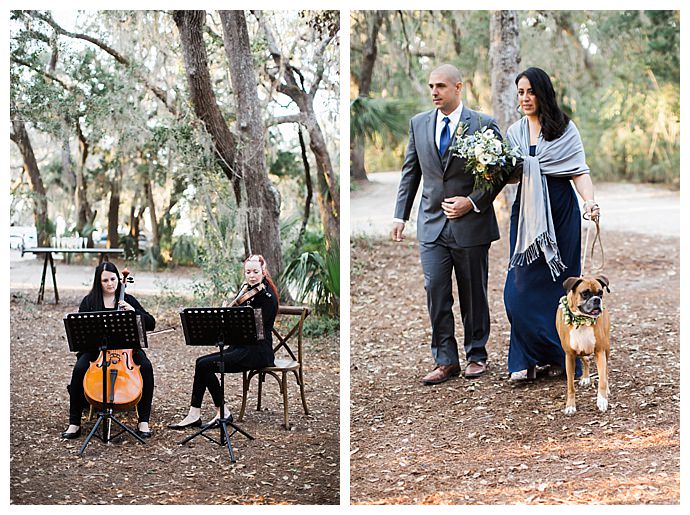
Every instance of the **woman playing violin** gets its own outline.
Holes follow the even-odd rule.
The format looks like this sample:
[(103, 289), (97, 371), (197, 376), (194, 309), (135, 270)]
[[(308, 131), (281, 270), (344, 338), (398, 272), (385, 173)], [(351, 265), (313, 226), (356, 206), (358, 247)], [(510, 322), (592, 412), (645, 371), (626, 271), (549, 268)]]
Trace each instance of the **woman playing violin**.
[[(278, 309), (279, 299), (277, 289), (267, 269), (265, 259), (260, 255), (251, 255), (244, 261), (244, 274), (245, 282), (236, 298), (231, 303), (223, 305), (236, 306), (247, 306), (261, 309), (263, 321), (265, 339), (260, 341), (258, 345), (231, 345), (223, 353), (223, 357), (225, 372), (238, 372), (266, 367), (274, 365), (274, 358), (272, 342), (272, 329)], [(221, 353), (214, 353), (196, 359), (190, 409), (186, 417), (178, 423), (167, 426), (173, 429), (181, 429), (201, 426), (201, 407), (204, 393), (207, 388), (216, 408), (216, 416), (211, 422), (220, 416), (220, 407), (223, 403), (221, 387), (216, 374)], [(224, 416), (228, 416), (230, 411), (226, 409)]]
[[(96, 268), (92, 287), (90, 292), (82, 301), (79, 308), (80, 312), (100, 311), (117, 309), (135, 311), (141, 317), (145, 330), (150, 331), (155, 328), (155, 318), (148, 314), (134, 296), (125, 293), (124, 300), (119, 301), (122, 285), (117, 267), (109, 262), (103, 262)], [(66, 431), (62, 433), (62, 437), (68, 439), (77, 438), (81, 432), (80, 422), (85, 401), (83, 380), (91, 362), (98, 358), (98, 352), (79, 352), (77, 356), (77, 361), (73, 370), (71, 381), (68, 389), (70, 397), (69, 426)], [(153, 396), (154, 380), (152, 365), (145, 353), (142, 349), (136, 349), (133, 355), (135, 363), (139, 365), (143, 381), (142, 397), (137, 407), (139, 421), (137, 433), (143, 438), (151, 437), (152, 433), (149, 427), (149, 420)]]

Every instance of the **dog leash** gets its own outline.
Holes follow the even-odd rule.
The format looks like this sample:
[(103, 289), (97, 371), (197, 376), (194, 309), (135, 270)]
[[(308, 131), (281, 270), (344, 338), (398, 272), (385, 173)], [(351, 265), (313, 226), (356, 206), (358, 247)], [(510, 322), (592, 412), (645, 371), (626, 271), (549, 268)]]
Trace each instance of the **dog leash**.
[[(591, 245), (590, 256), (590, 260), (593, 264), (595, 247), (598, 241), (601, 257), (601, 262), (598, 267), (594, 268), (592, 272), (598, 272), (603, 270), (605, 262), (605, 255), (602, 241), (599, 221), (600, 216), (591, 217), (585, 212), (582, 216), (584, 220), (594, 222), (596, 229), (596, 233)], [(582, 273), (584, 276), (587, 260), (587, 251), (589, 243), (589, 238), (591, 230), (591, 224), (588, 224), (586, 235), (582, 267)]]

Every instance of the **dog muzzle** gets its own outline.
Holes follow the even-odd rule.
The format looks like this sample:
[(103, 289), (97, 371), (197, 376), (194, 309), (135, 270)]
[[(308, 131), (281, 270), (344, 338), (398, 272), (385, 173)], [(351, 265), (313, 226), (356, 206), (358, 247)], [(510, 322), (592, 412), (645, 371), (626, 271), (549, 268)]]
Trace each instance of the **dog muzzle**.
[(601, 297), (597, 296), (593, 296), (584, 303), (578, 305), (578, 309), (583, 315), (595, 318), (599, 317), (603, 311), (603, 303)]

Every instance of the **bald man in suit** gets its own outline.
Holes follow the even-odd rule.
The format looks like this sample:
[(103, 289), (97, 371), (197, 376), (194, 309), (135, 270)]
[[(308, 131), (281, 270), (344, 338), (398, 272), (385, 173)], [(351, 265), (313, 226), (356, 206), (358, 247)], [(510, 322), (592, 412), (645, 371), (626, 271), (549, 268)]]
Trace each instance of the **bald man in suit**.
[(424, 384), (439, 384), (461, 373), (453, 316), (452, 275), (455, 270), (464, 334), (464, 350), (467, 363), (464, 373), (465, 378), (477, 378), (485, 373), (487, 365), (486, 345), (489, 337), (490, 322), (487, 292), (488, 254), (491, 242), (499, 239), (499, 230), (492, 204), (501, 187), (488, 191), (474, 190), (474, 177), (465, 167), (466, 161), (453, 155), (451, 149), (459, 122), (465, 127), (465, 134), (471, 134), (483, 127), (491, 128), (500, 138), (500, 132), (493, 118), (465, 107), (461, 100), (462, 80), (459, 69), (445, 63), (431, 72), (428, 85), (435, 108), (416, 115), (410, 120), (409, 140), (399, 186), (391, 235), (393, 240), (402, 242), (405, 223), (409, 218), (415, 196), (421, 180), (423, 187), (417, 223), (417, 238), (420, 244), (420, 254), (432, 331), (431, 348), (436, 367), (422, 379)]

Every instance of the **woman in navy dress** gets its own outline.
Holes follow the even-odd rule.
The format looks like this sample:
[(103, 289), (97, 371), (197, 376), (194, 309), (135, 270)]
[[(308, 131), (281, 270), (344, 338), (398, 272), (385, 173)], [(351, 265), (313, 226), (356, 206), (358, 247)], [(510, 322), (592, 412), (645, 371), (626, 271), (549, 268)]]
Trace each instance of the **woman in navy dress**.
[[(588, 172), (568, 177), (546, 176), (546, 180), (556, 242), (562, 264), (565, 268), (556, 279), (546, 262), (545, 255), (541, 252), (536, 260), (509, 268), (504, 289), (504, 301), (511, 328), (508, 365), (511, 380), (518, 381), (535, 378), (537, 369), (547, 367), (551, 376), (563, 374), (565, 356), (555, 327), (555, 315), (559, 300), (564, 294), (562, 283), (565, 278), (580, 275), (581, 224), (579, 206), (571, 181), (585, 202), (584, 209), (589, 216), (598, 217), (599, 209), (593, 198), (593, 186)], [(545, 72), (537, 68), (530, 68), (518, 75), (516, 81), (519, 103), (529, 122), (529, 155), (535, 156), (538, 143), (543, 140), (550, 141), (560, 137), (571, 122), (558, 106), (551, 80)], [(519, 222), (522, 184), (520, 184), (511, 215), (510, 240), (510, 255), (514, 255)]]

